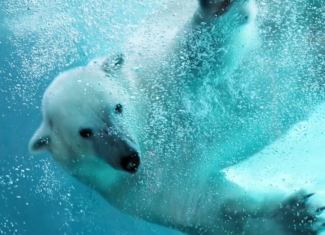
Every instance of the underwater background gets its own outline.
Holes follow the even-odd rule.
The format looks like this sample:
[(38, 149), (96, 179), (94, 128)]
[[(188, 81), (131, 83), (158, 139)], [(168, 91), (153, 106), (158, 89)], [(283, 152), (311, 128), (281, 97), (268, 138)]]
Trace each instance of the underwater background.
[[(93, 234), (125, 235), (148, 234), (170, 234), (175, 235), (180, 233), (134, 219), (115, 210), (92, 190), (84, 186), (68, 175), (53, 162), (48, 153), (35, 156), (29, 154), (27, 148), (28, 141), (41, 120), (40, 106), (42, 94), (47, 86), (58, 73), (75, 66), (85, 65), (91, 58), (108, 55), (110, 52), (118, 50), (128, 32), (136, 29), (138, 23), (142, 20), (163, 1), (155, 0), (112, 0), (108, 1), (98, 0), (73, 0), (69, 1), (53, 0), (32, 0), (16, 1), (0, 0), (0, 234), (54, 235), (63, 234), (70, 235)], [(307, 188), (324, 190), (325, 116), (325, 106), (318, 106), (310, 119), (297, 124), (288, 134), (246, 162), (228, 171), (228, 176), (234, 180), (262, 190), (270, 186), (283, 188), (303, 185)]]

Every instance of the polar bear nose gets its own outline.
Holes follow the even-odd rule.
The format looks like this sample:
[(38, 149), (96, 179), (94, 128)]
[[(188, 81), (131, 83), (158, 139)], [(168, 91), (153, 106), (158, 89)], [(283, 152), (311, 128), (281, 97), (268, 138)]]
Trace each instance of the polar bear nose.
[(130, 173), (136, 173), (140, 164), (140, 158), (138, 153), (136, 152), (132, 152), (131, 155), (124, 157), (121, 158), (121, 165), (123, 169)]

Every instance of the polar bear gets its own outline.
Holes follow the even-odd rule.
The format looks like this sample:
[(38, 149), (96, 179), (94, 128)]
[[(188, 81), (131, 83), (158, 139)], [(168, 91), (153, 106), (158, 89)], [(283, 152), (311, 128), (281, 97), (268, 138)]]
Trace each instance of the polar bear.
[[(123, 53), (118, 52), (106, 58), (93, 59), (87, 66), (72, 69), (61, 73), (46, 90), (42, 103), (43, 122), (29, 142), (29, 149), (33, 154), (47, 149), (54, 159), (69, 173), (85, 184), (96, 190), (113, 206), (135, 217), (154, 223), (173, 228), (188, 234), (249, 234), (253, 235), (296, 234), (316, 234), (321, 231), (324, 222), (323, 215), (324, 204), (317, 200), (317, 194), (301, 191), (291, 193), (259, 195), (228, 180), (222, 170), (248, 158), (285, 133), (293, 124), (307, 115), (319, 100), (311, 95), (320, 93), (321, 88), (312, 88), (319, 81), (311, 79), (303, 83), (305, 64), (296, 62), (297, 57), (290, 53), (300, 47), (294, 43), (280, 44), (289, 29), (281, 31), (275, 22), (258, 23), (259, 9), (253, 0), (200, 0), (198, 8), (195, 2), (171, 1), (151, 15), (127, 42)], [(301, 40), (307, 37), (303, 28), (294, 35)], [(275, 35), (262, 30), (264, 26)], [(285, 65), (279, 63), (279, 59), (284, 60)]]

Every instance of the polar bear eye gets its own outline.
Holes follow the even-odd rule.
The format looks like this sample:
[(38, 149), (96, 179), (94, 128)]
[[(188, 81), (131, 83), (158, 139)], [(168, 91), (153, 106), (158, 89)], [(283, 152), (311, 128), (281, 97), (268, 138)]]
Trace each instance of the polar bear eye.
[(117, 104), (115, 107), (115, 112), (119, 114), (121, 114), (123, 110), (123, 106), (121, 104)]
[(84, 138), (88, 138), (92, 136), (93, 136), (93, 131), (91, 129), (87, 128), (83, 129), (82, 128), (79, 132), (79, 135)]

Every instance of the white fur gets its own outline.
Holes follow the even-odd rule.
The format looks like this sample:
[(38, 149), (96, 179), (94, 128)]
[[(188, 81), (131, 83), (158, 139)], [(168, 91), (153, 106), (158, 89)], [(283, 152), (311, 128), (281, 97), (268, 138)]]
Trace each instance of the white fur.
[[(209, 10), (218, 7), (221, 1), (214, 1), (208, 10), (198, 9), (191, 3), (184, 1), (173, 1), (152, 15), (130, 39), (125, 47), (123, 63), (120, 55), (92, 60), (86, 67), (73, 69), (60, 74), (45, 92), (43, 100), (43, 122), (30, 141), (30, 152), (48, 149), (56, 161), (82, 182), (94, 188), (114, 206), (138, 218), (193, 234), (241, 234), (245, 232), (252, 234), (293, 234), (293, 230), (287, 229), (291, 214), (301, 213), (300, 221), (307, 215), (314, 216), (316, 212), (308, 207), (301, 209), (292, 209), (289, 215), (279, 207), (280, 202), (290, 208), (303, 197), (303, 192), (286, 199), (286, 193), (275, 195), (258, 195), (230, 181), (223, 175), (222, 170), (251, 156), (280, 136), (300, 118), (291, 118), (289, 114), (303, 113), (293, 102), (309, 103), (303, 99), (286, 99), (299, 90), (298, 81), (287, 79), (274, 81), (269, 71), (273, 69), (273, 58), (277, 59), (277, 51), (270, 55), (261, 51), (265, 38), (259, 35), (258, 13), (255, 1), (234, 0), (229, 10), (216, 19)], [(135, 175), (128, 173), (119, 166), (119, 157), (129, 152), (128, 148), (139, 153), (141, 163)], [(94, 138), (82, 138), (78, 132), (83, 128), (91, 128), (94, 132)], [(116, 104), (123, 104), (123, 114), (117, 114), (114, 110)], [(253, 65), (262, 65), (267, 67), (253, 73)], [(311, 208), (322, 206), (318, 200)], [(307, 227), (301, 234), (310, 234)]]

